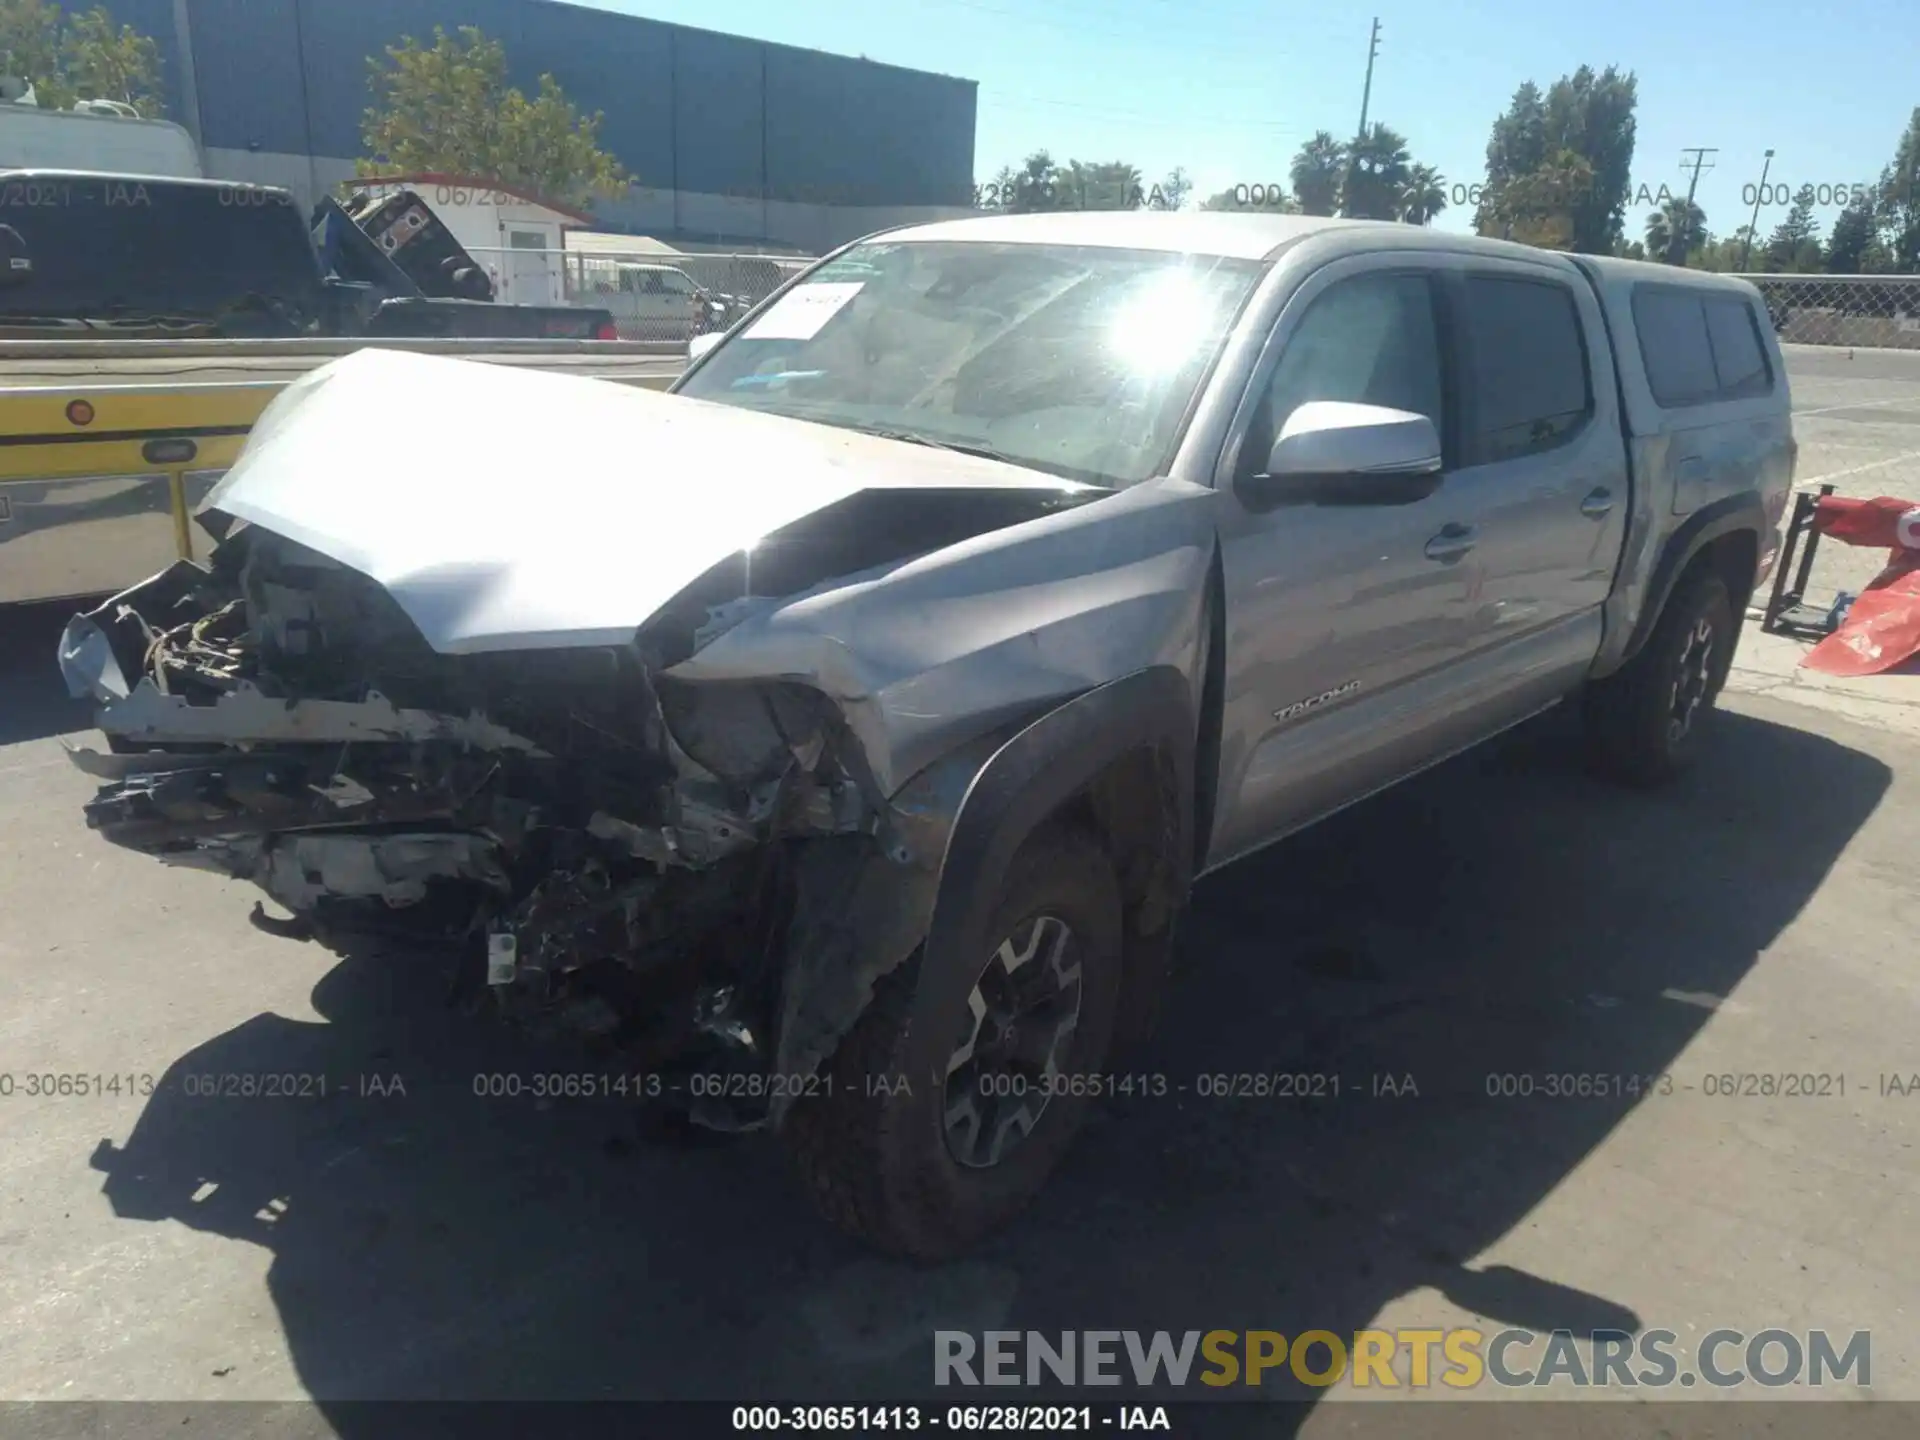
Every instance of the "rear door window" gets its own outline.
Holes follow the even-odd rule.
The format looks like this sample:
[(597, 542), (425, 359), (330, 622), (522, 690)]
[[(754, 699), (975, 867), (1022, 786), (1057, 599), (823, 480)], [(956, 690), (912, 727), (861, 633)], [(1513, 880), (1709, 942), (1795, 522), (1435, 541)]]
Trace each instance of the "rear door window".
[(1464, 338), (1468, 348), (1471, 423), (1466, 464), (1495, 463), (1558, 448), (1582, 428), (1594, 411), (1586, 342), (1572, 289), (1557, 282), (1472, 274), (1465, 284)]
[(1772, 378), (1751, 306), (1738, 298), (1717, 296), (1704, 300), (1706, 321), (1722, 398), (1741, 398), (1768, 393), (1772, 387)]
[(1771, 370), (1751, 307), (1741, 298), (1666, 285), (1635, 286), (1632, 303), (1637, 341), (1654, 398), (1662, 408), (1675, 409), (1768, 393), (1773, 385)]

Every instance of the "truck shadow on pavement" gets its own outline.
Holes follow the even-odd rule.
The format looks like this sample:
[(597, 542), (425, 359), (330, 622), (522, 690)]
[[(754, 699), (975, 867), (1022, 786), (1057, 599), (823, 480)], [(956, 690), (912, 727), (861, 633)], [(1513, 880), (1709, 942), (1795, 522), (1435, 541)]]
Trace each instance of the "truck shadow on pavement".
[(0, 607), (0, 746), (87, 730), (95, 722), (90, 702), (70, 698), (61, 677), (56, 653), (64, 625), (76, 612), (93, 608), (98, 600), (83, 600)]
[[(434, 968), (402, 955), (347, 958), (315, 990), (324, 1025), (263, 1014), (180, 1057), (122, 1146), (103, 1140), (93, 1159), (117, 1216), (177, 1222), (270, 1249), (269, 1287), (300, 1379), (346, 1440), (373, 1430), (365, 1399), (1005, 1400), (1011, 1392), (934, 1389), (933, 1330), (1361, 1329), (1396, 1298), (1431, 1287), (1496, 1327), (1636, 1328), (1642, 1319), (1612, 1298), (1472, 1258), (1520, 1224), (1634, 1108), (1631, 1094), (1579, 1100), (1490, 1098), (1489, 1075), (1661, 1076), (1807, 901), (1890, 784), (1886, 767), (1837, 743), (1765, 721), (1724, 713), (1710, 758), (1676, 790), (1646, 795), (1615, 791), (1581, 773), (1563, 721), (1540, 722), (1201, 883), (1183, 935), (1183, 967), (1156, 1040), (1128, 1069), (1168, 1076), (1169, 1094), (1108, 1102), (1031, 1212), (964, 1262), (924, 1269), (874, 1259), (812, 1218), (774, 1145), (758, 1139), (679, 1148), (639, 1138), (629, 1104), (478, 1097), (474, 1077), (583, 1067), (445, 1010)], [(1338, 1076), (1338, 1099), (1202, 1098), (1200, 1075)], [(326, 1098), (208, 1098), (198, 1092), (230, 1075), (325, 1076)], [(1642, 1226), (1629, 1216), (1593, 1244), (1629, 1246)], [(1312, 1398), (1267, 1384), (1267, 1398)]]

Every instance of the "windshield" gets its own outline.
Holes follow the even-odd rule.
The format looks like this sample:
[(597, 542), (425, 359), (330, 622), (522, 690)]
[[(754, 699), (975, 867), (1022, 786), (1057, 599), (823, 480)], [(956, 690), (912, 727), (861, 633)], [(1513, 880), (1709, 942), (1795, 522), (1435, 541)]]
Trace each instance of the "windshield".
[(1258, 262), (1106, 248), (972, 242), (877, 243), (855, 247), (809, 276), (708, 357), (678, 388), (682, 395), (984, 454), (1088, 483), (1120, 488), (1165, 472), (1192, 400), (1262, 271)]

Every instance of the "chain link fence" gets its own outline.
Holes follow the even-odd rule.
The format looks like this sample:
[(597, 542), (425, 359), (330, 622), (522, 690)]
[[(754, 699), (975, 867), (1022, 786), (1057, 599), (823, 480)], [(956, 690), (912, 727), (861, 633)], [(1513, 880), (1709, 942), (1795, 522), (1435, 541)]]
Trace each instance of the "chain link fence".
[[(1920, 276), (1845, 276), (1764, 274), (1742, 276), (1761, 289), (1787, 351), (1798, 453), (1796, 489), (1813, 490), (1829, 485), (1840, 495), (1868, 498), (1882, 495), (1920, 501)], [(1880, 571), (1888, 555), (1884, 549), (1856, 547), (1831, 539), (1819, 543), (1806, 588), (1805, 601), (1826, 607), (1841, 593), (1858, 593)]]
[(1782, 343), (1863, 348), (1920, 350), (1920, 276), (1855, 276), (1751, 274), (1740, 277), (1756, 285), (1767, 301)]
[(603, 250), (558, 250), (470, 247), (470, 254), (494, 279), (497, 299), (504, 303), (596, 307), (612, 313), (620, 339), (681, 344), (710, 329), (724, 328), (813, 261), (812, 257)]

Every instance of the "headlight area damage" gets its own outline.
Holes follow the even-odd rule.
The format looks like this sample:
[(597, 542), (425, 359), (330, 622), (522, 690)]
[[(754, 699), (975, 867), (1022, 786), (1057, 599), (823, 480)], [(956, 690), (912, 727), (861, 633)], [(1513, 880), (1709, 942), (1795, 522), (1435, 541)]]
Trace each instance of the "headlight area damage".
[[(102, 781), (87, 822), (118, 846), (254, 882), (321, 939), (394, 928), (449, 947), (467, 995), (492, 994), (510, 1015), (618, 1045), (625, 1063), (771, 1076), (784, 1083), (719, 1087), (758, 1099), (695, 1101), (699, 1122), (736, 1130), (773, 1122), (927, 932), (949, 836), (976, 772), (1011, 734), (1069, 698), (1151, 664), (1193, 665), (1211, 540), (1205, 490), (1170, 484), (1112, 493), (982, 459), (617, 386), (367, 350), (305, 376), (274, 402), (201, 518), (221, 540), (207, 565), (183, 562), (71, 622), (59, 656), (71, 692), (96, 699), (108, 751), (75, 750), (75, 764)], [(539, 412), (544, 423), (449, 441), (473, 413)], [(607, 449), (606, 435), (648, 459), (644, 476)]]
[[(973, 760), (932, 772), (889, 802), (836, 709), (819, 691), (786, 682), (691, 685), (657, 674), (664, 656), (649, 635), (626, 647), (436, 655), (387, 593), (353, 570), (255, 527), (220, 546), (212, 572), (184, 562), (71, 623), (60, 654), (70, 686), (103, 702), (98, 719), (111, 751), (73, 750), (76, 765), (106, 782), (86, 809), (87, 824), (113, 843), (174, 863), (253, 881), (319, 936), (389, 929), (459, 944), (471, 993), (484, 983), (514, 1017), (554, 1023), (701, 1067), (763, 1072), (820, 1058), (771, 1052), (775, 1035), (807, 1048), (806, 987), (782, 983), (789, 973), (825, 984), (884, 973), (913, 949), (929, 913), (945, 830)], [(758, 1124), (765, 1110), (702, 1097), (702, 1122), (728, 1129)], [(805, 929), (790, 935), (802, 895)]]

